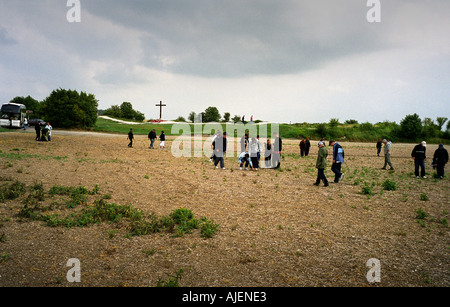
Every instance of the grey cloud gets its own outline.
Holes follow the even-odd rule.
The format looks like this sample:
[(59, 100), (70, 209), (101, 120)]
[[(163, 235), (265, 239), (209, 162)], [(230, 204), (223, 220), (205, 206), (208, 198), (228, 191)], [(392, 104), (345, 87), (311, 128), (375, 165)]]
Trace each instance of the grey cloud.
[(208, 76), (232, 77), (259, 74), (283, 74), (304, 71), (321, 65), (340, 57), (379, 48), (374, 41), (374, 35), (367, 35), (366, 7), (360, 0), (314, 1), (217, 1), (213, 0), (195, 1), (136, 1), (97, 1), (87, 3), (85, 9), (92, 13), (120, 24), (143, 32), (141, 46), (145, 55), (139, 62), (151, 68), (162, 69), (175, 73)]
[(0, 27), (0, 45), (6, 46), (18, 44), (16, 43), (18, 42), (10, 37), (9, 37), (8, 33), (5, 28)]

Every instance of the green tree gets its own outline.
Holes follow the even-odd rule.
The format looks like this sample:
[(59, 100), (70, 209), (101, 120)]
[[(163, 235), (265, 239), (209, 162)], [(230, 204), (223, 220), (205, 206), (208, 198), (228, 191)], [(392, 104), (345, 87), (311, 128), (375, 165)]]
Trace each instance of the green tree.
[(231, 114), (229, 112), (225, 112), (227, 113), (224, 113), (223, 120), (225, 122), (229, 122), (230, 120)]
[(120, 106), (116, 105), (111, 106), (111, 107), (103, 112), (103, 115), (110, 116), (116, 118), (134, 120), (138, 121), (142, 121), (145, 119), (145, 115), (142, 113), (138, 111), (134, 110), (132, 104), (129, 102), (123, 102)]
[(122, 118), (122, 112), (120, 106), (116, 105), (112, 105), (111, 107), (105, 110), (104, 109), (103, 115), (118, 118)]
[(401, 138), (407, 139), (412, 141), (416, 141), (422, 136), (423, 128), (422, 122), (418, 114), (414, 113), (416, 114), (411, 115), (407, 115), (402, 121), (401, 120), (399, 133)]
[(44, 120), (50, 122), (53, 127), (64, 128), (84, 128), (93, 127), (95, 124), (97, 119), (98, 101), (93, 94), (88, 94), (84, 92), (79, 93), (74, 90), (66, 90), (61, 88), (53, 91), (41, 104), (40, 112)]
[(236, 123), (241, 121), (241, 116), (237, 115), (235, 115), (232, 119), (233, 122)]
[(194, 123), (197, 116), (198, 115), (194, 112), (191, 112), (188, 117), (188, 120), (192, 122), (193, 123)]
[(22, 104), (26, 106), (27, 107), (27, 111), (32, 111), (33, 114), (32, 117), (39, 117), (39, 113), (40, 103), (39, 101), (35, 99), (30, 96), (26, 96), (28, 97), (16, 97), (9, 102), (11, 103)]
[(219, 122), (221, 118), (221, 116), (217, 108), (215, 107), (209, 107), (205, 110), (203, 118), (203, 122)]
[(135, 111), (133, 108), (132, 104), (129, 102), (123, 102), (120, 107), (122, 116), (122, 118), (127, 119), (134, 119)]

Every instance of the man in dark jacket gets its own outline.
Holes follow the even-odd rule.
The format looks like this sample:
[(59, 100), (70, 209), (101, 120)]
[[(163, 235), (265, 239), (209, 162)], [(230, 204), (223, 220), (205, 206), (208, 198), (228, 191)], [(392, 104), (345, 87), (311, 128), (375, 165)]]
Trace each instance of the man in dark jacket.
[(217, 169), (220, 161), (220, 165), (221, 169), (225, 170), (224, 163), (224, 156), (227, 150), (227, 143), (226, 132), (224, 132), (223, 135), (216, 138), (213, 143), (213, 149), (215, 153), (215, 158), (214, 165)]
[(309, 154), (310, 149), (311, 145), (309, 138), (307, 138), (305, 142), (305, 156), (308, 156)]
[(156, 130), (154, 129), (149, 133), (148, 137), (151, 143), (149, 148), (154, 149), (154, 143), (157, 137), (156, 134)]
[(41, 135), (41, 127), (39, 122), (35, 124), (35, 128), (36, 136), (35, 140), (38, 141), (40, 141)]
[(133, 146), (133, 142), (134, 138), (133, 129), (130, 129), (130, 132), (128, 133), (128, 137), (127, 139), (131, 142), (128, 145), (128, 147), (132, 148)]
[(424, 141), (419, 144), (415, 146), (411, 154), (411, 155), (415, 162), (415, 176), (420, 179), (419, 175), (419, 166), (421, 170), (420, 172), (420, 176), (423, 178), (427, 178), (425, 175), (425, 169), (426, 149), (426, 142)]
[(274, 169), (278, 169), (280, 167), (281, 161), (282, 144), (282, 140), (278, 133), (276, 132), (274, 132), (274, 139), (273, 152), (273, 156), (272, 160)]
[(380, 141), (378, 141), (376, 146), (377, 150), (377, 156), (380, 156), (381, 151), (382, 147), (382, 143), (383, 144), (381, 139), (378, 140)]
[(444, 179), (444, 171), (445, 165), (448, 161), (449, 157), (448, 155), (448, 151), (445, 149), (443, 144), (440, 144), (438, 149), (435, 151), (433, 161), (433, 166), (436, 166), (437, 170), (437, 174), (440, 179)]

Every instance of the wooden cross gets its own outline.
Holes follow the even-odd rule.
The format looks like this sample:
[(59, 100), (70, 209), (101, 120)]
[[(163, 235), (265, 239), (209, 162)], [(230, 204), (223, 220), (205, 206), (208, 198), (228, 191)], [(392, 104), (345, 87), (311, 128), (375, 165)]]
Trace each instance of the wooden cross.
[(162, 120), (162, 111), (163, 107), (167, 106), (161, 102), (163, 101), (161, 101), (160, 104), (155, 105), (158, 107), (160, 107), (160, 120)]

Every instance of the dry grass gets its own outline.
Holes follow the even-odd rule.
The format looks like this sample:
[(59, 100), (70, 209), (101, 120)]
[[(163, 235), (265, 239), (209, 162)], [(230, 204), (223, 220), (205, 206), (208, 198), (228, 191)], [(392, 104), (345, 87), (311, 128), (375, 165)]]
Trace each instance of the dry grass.
[[(382, 171), (383, 158), (376, 156), (374, 144), (342, 143), (347, 157), (344, 181), (326, 188), (312, 186), (316, 176), (315, 161), (317, 150), (314, 146), (310, 157), (300, 158), (298, 154), (298, 142), (286, 140), (282, 170), (239, 171), (236, 157), (226, 159), (226, 171), (215, 170), (207, 158), (174, 158), (169, 150), (149, 150), (145, 139), (140, 136), (134, 149), (127, 148), (126, 136), (72, 136), (55, 134), (51, 143), (36, 143), (31, 134), (5, 133), (0, 135), (0, 185), (10, 183), (5, 179), (16, 179), (29, 186), (41, 181), (46, 192), (53, 186), (83, 186), (91, 190), (97, 184), (102, 195), (110, 195), (108, 202), (132, 206), (145, 212), (166, 215), (181, 207), (191, 209), (197, 217), (206, 216), (220, 225), (220, 230), (212, 239), (203, 239), (196, 231), (182, 237), (174, 237), (166, 233), (127, 238), (125, 224), (103, 224), (81, 228), (51, 228), (39, 221), (19, 220), (18, 213), (23, 206), (22, 199), (0, 203), (0, 235), (5, 239), (0, 242), (0, 255), (7, 255), (0, 263), (0, 286), (74, 286), (66, 281), (68, 258), (80, 258), (82, 269), (82, 283), (78, 286), (155, 286), (159, 280), (183, 268), (185, 273), (179, 285), (187, 287), (250, 286), (368, 286), (366, 262), (372, 257), (381, 260), (381, 282), (373, 286), (450, 286), (449, 229), (443, 222), (450, 211), (449, 179), (434, 180), (430, 169), (429, 179), (419, 180), (413, 176), (413, 165), (409, 157), (412, 145), (393, 144), (393, 160), (396, 172)], [(383, 191), (382, 182), (387, 179), (395, 181), (399, 188), (395, 191)], [(416, 219), (416, 210), (420, 207), (430, 215), (421, 226)], [(360, 194), (364, 182), (372, 186), (373, 196)], [(426, 193), (430, 201), (421, 201), (421, 193)], [(429, 145), (429, 157), (437, 147)], [(56, 201), (48, 196), (44, 204)], [(11, 154), (21, 154), (21, 159), (15, 159)], [(332, 173), (328, 169), (327, 174), (330, 181)]]

